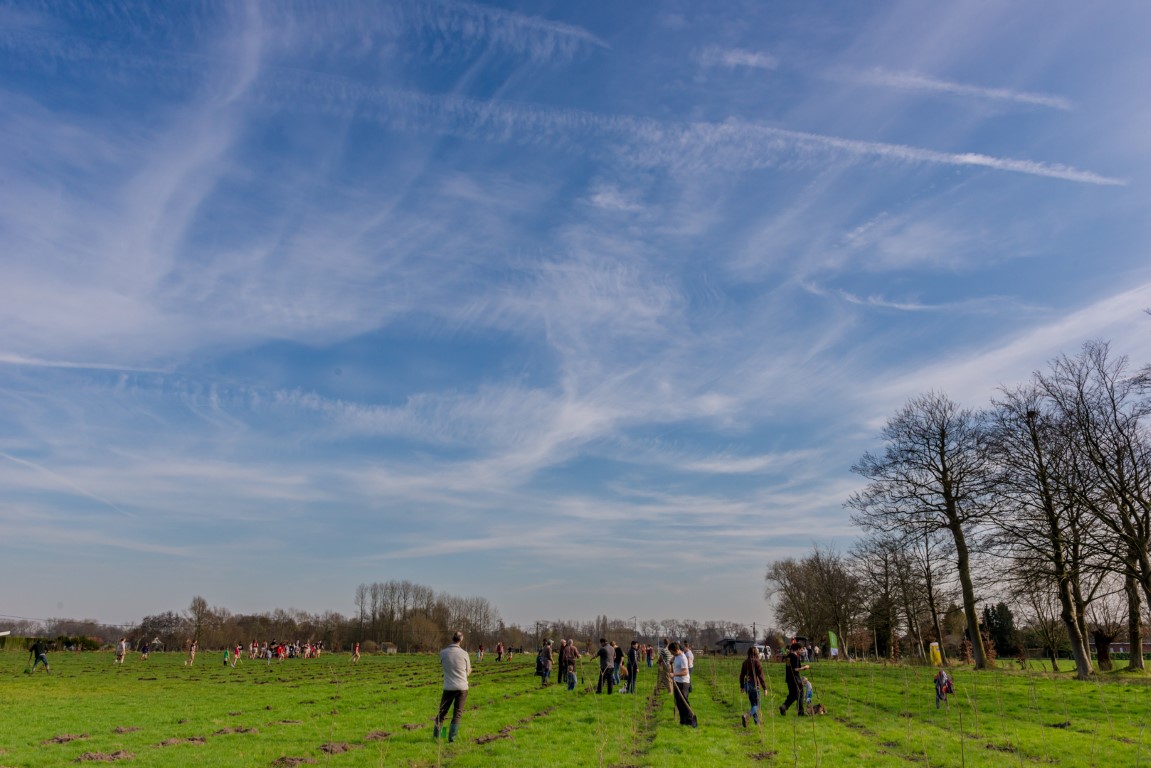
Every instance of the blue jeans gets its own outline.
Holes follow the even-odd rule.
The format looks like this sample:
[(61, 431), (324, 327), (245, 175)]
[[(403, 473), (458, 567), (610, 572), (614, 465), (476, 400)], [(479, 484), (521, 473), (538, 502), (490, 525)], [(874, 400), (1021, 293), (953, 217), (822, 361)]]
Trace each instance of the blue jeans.
[(626, 687), (626, 691), (629, 693), (635, 693), (636, 687), (636, 681), (638, 666), (628, 666), (628, 679)]

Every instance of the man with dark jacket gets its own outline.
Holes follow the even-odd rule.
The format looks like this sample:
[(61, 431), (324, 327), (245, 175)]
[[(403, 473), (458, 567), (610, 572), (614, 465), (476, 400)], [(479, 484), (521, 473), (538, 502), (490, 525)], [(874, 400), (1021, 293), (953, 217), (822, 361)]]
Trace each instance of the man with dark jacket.
[(33, 673), (39, 664), (43, 664), (47, 673), (50, 673), (50, 667), (46, 658), (47, 645), (42, 639), (36, 639), (30, 649), (30, 655), (33, 659), (31, 670)]
[(802, 663), (800, 650), (803, 646), (798, 642), (792, 642), (789, 651), (784, 658), (785, 668), (785, 679), (788, 690), (788, 696), (779, 709), (781, 716), (786, 715), (787, 710), (793, 702), (797, 704), (797, 712), (800, 717), (805, 715), (801, 692), (802, 686), (800, 671), (809, 669), (809, 665)]
[(627, 669), (628, 673), (627, 684), (625, 689), (627, 693), (634, 694), (636, 689), (636, 681), (639, 664), (639, 650), (638, 641), (632, 640), (627, 655)]

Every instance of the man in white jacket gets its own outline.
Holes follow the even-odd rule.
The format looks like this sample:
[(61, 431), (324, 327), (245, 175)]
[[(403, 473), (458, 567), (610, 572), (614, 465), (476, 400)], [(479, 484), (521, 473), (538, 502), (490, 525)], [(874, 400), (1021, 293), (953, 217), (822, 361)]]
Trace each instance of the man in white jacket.
[(453, 710), (448, 736), (449, 742), (453, 742), (457, 734), (467, 696), (468, 680), (471, 670), (470, 655), (460, 646), (464, 635), (460, 632), (455, 632), (452, 637), (452, 643), (441, 651), (440, 656), (444, 679), (443, 688), (439, 709), (434, 725), (433, 738), (438, 739), (443, 735), (441, 729), (449, 707)]

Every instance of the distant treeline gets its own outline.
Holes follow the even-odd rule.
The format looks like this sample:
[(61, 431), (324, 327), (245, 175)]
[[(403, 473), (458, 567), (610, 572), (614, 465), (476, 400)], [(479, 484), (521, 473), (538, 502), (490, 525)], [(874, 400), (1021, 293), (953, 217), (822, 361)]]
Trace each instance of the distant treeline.
[[(201, 596), (194, 597), (183, 612), (170, 611), (144, 617), (138, 624), (110, 625), (92, 620), (52, 619), (43, 622), (21, 621), (9, 627), (16, 634), (46, 638), (87, 638), (87, 646), (107, 648), (126, 636), (134, 649), (147, 644), (152, 651), (184, 651), (194, 638), (204, 651), (258, 642), (319, 642), (326, 650), (347, 650), (358, 642), (365, 653), (391, 647), (401, 653), (437, 650), (448, 643), (452, 631), (464, 631), (469, 649), (482, 644), (491, 649), (500, 641), (507, 647), (533, 649), (544, 639), (574, 638), (582, 647), (603, 637), (625, 644), (634, 638), (649, 642), (664, 637), (690, 640), (700, 650), (715, 647), (723, 637), (752, 640), (752, 626), (726, 621), (612, 619), (604, 615), (589, 621), (574, 620), (542, 621), (523, 626), (506, 624), (488, 599), (477, 597), (462, 598), (402, 579), (358, 585), (354, 594), (355, 613), (350, 617), (334, 611), (318, 613), (280, 609), (258, 614), (236, 614), (223, 607), (213, 607)], [(778, 646), (780, 633), (759, 627), (756, 639)]]

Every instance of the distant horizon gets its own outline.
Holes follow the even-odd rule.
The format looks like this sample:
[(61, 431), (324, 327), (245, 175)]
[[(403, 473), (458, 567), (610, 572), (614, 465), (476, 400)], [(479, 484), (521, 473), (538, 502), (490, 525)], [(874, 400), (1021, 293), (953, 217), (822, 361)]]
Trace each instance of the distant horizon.
[[(516, 626), (569, 613), (775, 623), (764, 593), (767, 564), (821, 547), (844, 552), (858, 536), (843, 502), (864, 484), (850, 469), (865, 451), (879, 449), (882, 424), (909, 399), (933, 390), (974, 408), (1089, 340), (1102, 339), (1138, 366), (1151, 361), (1151, 99), (1143, 74), (1151, 70), (1151, 4), (1125, 0), (1099, 5), (807, 1), (532, 4), (519, 1), (353, 0), (336, 5), (256, 0), (235, 4), (76, 1), (0, 7), (0, 275), (0, 610), (16, 616), (122, 618), (176, 610), (194, 595), (243, 614), (284, 606), (349, 613), (356, 584), (403, 578), (449, 594), (483, 596)], [(994, 600), (1000, 585), (983, 582), (979, 597)]]

